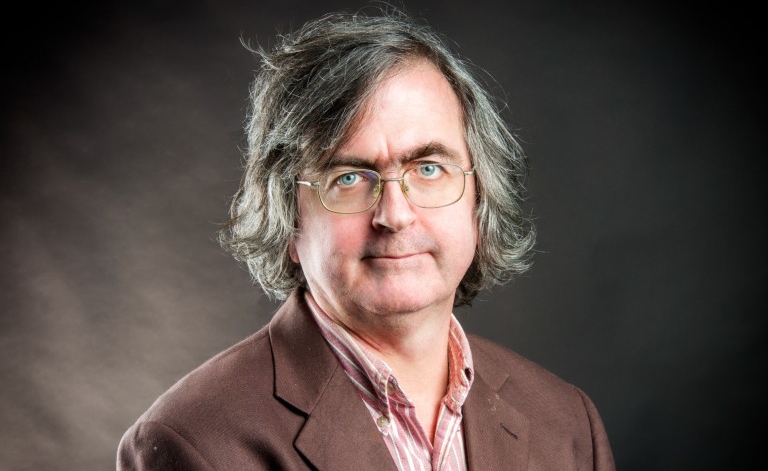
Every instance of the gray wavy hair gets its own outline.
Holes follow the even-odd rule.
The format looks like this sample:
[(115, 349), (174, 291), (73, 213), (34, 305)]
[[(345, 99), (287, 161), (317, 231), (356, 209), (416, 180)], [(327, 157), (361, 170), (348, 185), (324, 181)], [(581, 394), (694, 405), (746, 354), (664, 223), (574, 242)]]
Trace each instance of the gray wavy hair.
[(269, 297), (282, 300), (298, 287), (307, 285), (301, 267), (290, 259), (288, 247), (297, 231), (298, 211), (296, 178), (303, 171), (320, 169), (349, 136), (352, 124), (365, 102), (388, 72), (415, 59), (429, 61), (441, 71), (457, 95), (463, 109), (466, 140), (476, 172), (477, 201), (476, 214), (479, 231), (479, 241), (473, 262), (456, 290), (455, 306), (469, 304), (479, 291), (507, 281), (529, 268), (531, 251), (535, 237), (533, 226), (521, 210), (527, 166), (527, 160), (513, 133), (502, 118), (490, 95), (473, 75), (468, 64), (452, 52), (434, 30), (398, 10), (391, 8), (372, 15), (360, 13), (332, 13), (310, 22), (294, 33), (278, 37), (278, 43), (271, 51), (250, 49), (261, 58), (261, 68), (252, 84), (246, 128), (247, 137), (246, 160), (241, 186), (233, 198), (228, 222), (219, 233), (219, 242), (239, 260), (246, 264), (254, 281), (259, 283)]

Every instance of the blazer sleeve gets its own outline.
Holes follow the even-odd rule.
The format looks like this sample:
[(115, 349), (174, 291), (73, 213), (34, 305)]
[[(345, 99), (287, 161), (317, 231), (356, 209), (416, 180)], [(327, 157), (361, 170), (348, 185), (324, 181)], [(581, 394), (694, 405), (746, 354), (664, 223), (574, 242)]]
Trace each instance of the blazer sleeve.
[(145, 471), (152, 470), (175, 471), (213, 471), (214, 469), (189, 442), (171, 428), (159, 422), (148, 421), (137, 423), (126, 432), (119, 445), (117, 456), (117, 471)]
[(608, 438), (604, 425), (595, 405), (587, 395), (580, 389), (576, 388), (581, 397), (585, 407), (590, 424), (593, 456), (593, 469), (596, 471), (615, 471), (615, 464)]

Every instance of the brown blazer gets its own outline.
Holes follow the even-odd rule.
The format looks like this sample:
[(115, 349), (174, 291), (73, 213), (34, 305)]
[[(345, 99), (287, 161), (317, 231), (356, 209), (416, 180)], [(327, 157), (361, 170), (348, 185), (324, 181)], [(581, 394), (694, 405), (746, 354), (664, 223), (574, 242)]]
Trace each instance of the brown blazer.
[[(160, 397), (121, 438), (117, 458), (117, 470), (313, 470), (342, 471), (395, 470), (395, 465), (378, 430), (363, 403), (318, 330), (300, 292), (292, 294), (266, 327), (197, 368)], [(582, 391), (516, 354), (477, 336), (469, 336), (475, 369), (475, 380), (463, 409), (466, 450), (469, 470), (614, 470), (614, 464), (606, 433), (594, 405)]]

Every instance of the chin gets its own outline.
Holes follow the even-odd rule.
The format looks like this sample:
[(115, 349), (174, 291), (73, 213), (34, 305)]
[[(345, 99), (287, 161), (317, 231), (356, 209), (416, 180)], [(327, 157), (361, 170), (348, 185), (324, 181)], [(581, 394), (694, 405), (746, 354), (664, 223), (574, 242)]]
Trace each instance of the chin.
[(441, 294), (433, 287), (424, 287), (414, 284), (408, 285), (404, 284), (394, 289), (382, 290), (368, 298), (366, 304), (370, 311), (383, 314), (406, 314), (422, 310), (431, 307), (444, 304), (450, 305), (450, 309), (452, 309), (453, 298), (452, 294), (447, 296)]

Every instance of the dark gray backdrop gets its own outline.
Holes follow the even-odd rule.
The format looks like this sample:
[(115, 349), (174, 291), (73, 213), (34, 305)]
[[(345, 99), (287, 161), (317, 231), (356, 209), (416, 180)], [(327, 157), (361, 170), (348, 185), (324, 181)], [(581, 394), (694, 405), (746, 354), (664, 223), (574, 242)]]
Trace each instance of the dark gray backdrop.
[[(761, 122), (765, 95), (758, 65), (766, 60), (757, 12), (737, 5), (686, 8), (671, 2), (435, 1), (410, 1), (405, 6), (454, 40), (457, 50), (496, 78), (531, 159), (530, 200), (540, 233), (534, 270), (509, 285), (481, 295), (472, 309), (459, 313), (466, 329), (483, 334), (529, 357), (589, 392), (602, 413), (620, 470), (723, 469), (749, 461), (759, 443), (748, 427), (763, 417), (761, 377), (765, 374), (762, 274), (766, 263), (762, 165), (766, 149)], [(134, 419), (185, 372), (265, 324), (275, 308), (249, 281), (247, 273), (219, 249), (213, 238), (238, 182), (247, 87), (257, 63), (239, 43), (240, 35), (267, 46), (275, 35), (329, 10), (363, 6), (363, 2), (288, 0), (277, 2), (162, 1), (142, 8), (131, 2), (72, 7), (20, 5), (17, 14), (5, 16), (0, 191), (0, 306), (0, 470), (112, 470), (117, 441)]]

